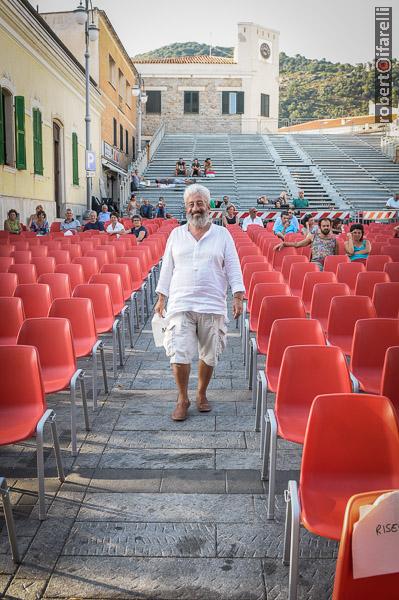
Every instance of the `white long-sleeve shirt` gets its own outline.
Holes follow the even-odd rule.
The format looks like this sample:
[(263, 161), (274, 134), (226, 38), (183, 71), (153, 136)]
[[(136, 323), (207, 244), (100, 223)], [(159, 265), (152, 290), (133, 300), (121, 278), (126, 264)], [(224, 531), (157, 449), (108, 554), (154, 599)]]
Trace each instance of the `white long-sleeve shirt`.
[(227, 318), (227, 304), (226, 299), (228, 283), (233, 293), (244, 291), (244, 287), (239, 260), (233, 240), (229, 232), (225, 228), (212, 224), (208, 230), (201, 239), (197, 241), (190, 232), (187, 224), (173, 230), (168, 240), (165, 251), (160, 275), (156, 291), (168, 297), (167, 315), (188, 311), (212, 314), (224, 314)]
[(243, 231), (247, 231), (248, 226), (251, 225), (255, 225), (259, 226), (264, 227), (264, 223), (261, 218), (261, 217), (256, 216), (254, 220), (249, 216), (247, 216), (243, 221), (242, 225), (242, 229)]

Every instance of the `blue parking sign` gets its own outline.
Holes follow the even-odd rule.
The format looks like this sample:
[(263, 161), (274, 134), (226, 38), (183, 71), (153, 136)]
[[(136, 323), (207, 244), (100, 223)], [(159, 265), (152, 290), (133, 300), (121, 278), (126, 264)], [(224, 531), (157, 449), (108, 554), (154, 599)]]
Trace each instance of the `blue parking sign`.
[(95, 172), (96, 170), (96, 157), (95, 152), (90, 150), (86, 150), (86, 171)]

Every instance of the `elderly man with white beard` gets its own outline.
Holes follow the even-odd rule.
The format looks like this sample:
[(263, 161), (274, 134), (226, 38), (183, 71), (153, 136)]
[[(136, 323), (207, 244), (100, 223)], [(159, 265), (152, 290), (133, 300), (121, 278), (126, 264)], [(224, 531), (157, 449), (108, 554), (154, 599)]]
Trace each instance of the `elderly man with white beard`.
[(210, 214), (210, 191), (198, 183), (185, 188), (184, 199), (187, 217), (187, 224), (174, 229), (169, 237), (164, 256), (159, 281), (157, 286), (158, 300), (154, 311), (163, 315), (167, 303), (167, 325), (164, 341), (164, 346), (171, 363), (178, 392), (177, 403), (172, 415), (173, 420), (182, 422), (186, 419), (189, 405), (188, 388), (191, 363), (197, 350), (199, 355), (196, 403), (199, 412), (208, 412), (212, 409), (207, 398), (207, 389), (215, 366), (226, 342), (227, 300), (227, 287), (230, 286), (233, 296), (233, 316), (236, 320), (242, 312), (244, 288), (239, 260), (232, 237), (226, 228), (212, 224)]

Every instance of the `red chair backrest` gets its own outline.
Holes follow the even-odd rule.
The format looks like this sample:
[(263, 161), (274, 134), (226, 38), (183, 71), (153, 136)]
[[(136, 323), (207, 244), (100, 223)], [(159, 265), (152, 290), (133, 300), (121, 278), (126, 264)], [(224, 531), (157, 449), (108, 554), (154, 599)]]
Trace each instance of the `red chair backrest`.
[(386, 283), (390, 282), (388, 274), (382, 271), (366, 271), (358, 274), (356, 282), (355, 291), (355, 295), (370, 296), (368, 297), (373, 298), (374, 288), (377, 283)]
[(399, 317), (399, 282), (386, 282), (384, 283), (379, 283), (375, 284), (373, 296), (372, 300), (378, 317), (395, 318)]
[(392, 262), (392, 258), (387, 255), (370, 255), (366, 261), (366, 271), (383, 271), (386, 263)]
[(320, 272), (318, 267), (315, 263), (305, 262), (303, 263), (296, 263), (292, 264), (289, 275), (289, 279), (288, 283), (290, 288), (293, 295), (301, 296), (303, 281), (306, 273), (313, 272)]
[(27, 264), (17, 265), (14, 264), (9, 267), (9, 273), (13, 273), (17, 275), (18, 279), (18, 282), (23, 284), (28, 283), (36, 283), (37, 279), (37, 271), (35, 265), (31, 264)]
[(93, 307), (96, 325), (96, 329), (97, 333), (102, 333), (108, 331), (112, 328), (114, 321), (113, 307), (110, 290), (108, 284), (83, 284), (77, 286), (74, 290), (73, 297), (83, 298), (87, 298), (91, 299)]
[(83, 267), (79, 264), (70, 263), (68, 264), (62, 264), (56, 265), (55, 273), (63, 273), (68, 275), (70, 280), (71, 292), (76, 286), (85, 282)]
[(89, 281), (92, 275), (99, 272), (99, 267), (97, 258), (93, 256), (85, 256), (79, 257), (73, 259), (72, 263), (81, 265), (83, 269), (84, 276), (85, 282)]
[(249, 255), (251, 256), (246, 256), (242, 258), (241, 263), (241, 268), (243, 272), (245, 267), (249, 263), (253, 264), (255, 263), (268, 264), (268, 262), (265, 256), (261, 255)]
[(97, 339), (94, 312), (92, 302), (89, 298), (77, 297), (72, 298), (61, 298), (54, 300), (51, 306), (49, 314), (50, 317), (66, 318), (70, 321), (75, 351), (77, 358), (90, 354)]
[(381, 383), (381, 395), (388, 397), (394, 406), (396, 411), (399, 414), (399, 345), (387, 348), (384, 361)]
[(65, 264), (65, 262), (70, 262), (72, 260), (77, 257), (81, 257), (82, 256), (82, 252), (81, 248), (79, 244), (71, 244), (65, 245), (67, 244), (62, 244), (62, 250), (68, 250), (69, 254), (69, 261), (66, 261), (61, 264)]
[(385, 245), (387, 246), (382, 246), (381, 251), (382, 254), (385, 254), (390, 256), (393, 261), (399, 261), (399, 246), (393, 245)]
[(237, 248), (237, 253), (240, 260), (245, 256), (256, 255), (260, 255), (260, 250), (258, 246), (257, 246), (253, 243), (249, 244), (243, 245)]
[(0, 256), (0, 273), (7, 273), (11, 265), (14, 264), (14, 257)]
[(252, 303), (254, 291), (255, 286), (261, 283), (284, 283), (283, 277), (280, 272), (272, 271), (256, 271), (251, 277), (248, 290), (246, 295), (248, 299), (248, 310), (250, 311), (252, 307)]
[(32, 255), (31, 251), (27, 250), (16, 250), (11, 254), (14, 259), (14, 263), (17, 264), (27, 264), (31, 263)]
[(143, 281), (147, 274), (147, 272), (142, 265), (146, 264), (146, 258), (144, 254), (140, 254), (135, 256), (126, 256), (117, 258), (116, 263), (127, 264), (129, 268), (133, 285)]
[(257, 262), (253, 263), (248, 261), (242, 269), (243, 278), (245, 290), (249, 291), (249, 287), (251, 279), (253, 274), (257, 272), (269, 272), (273, 270), (269, 262)]
[(349, 263), (340, 263), (337, 268), (337, 278), (338, 282), (347, 284), (353, 293), (354, 292), (356, 284), (357, 275), (361, 272), (365, 271), (365, 265), (361, 263), (357, 262), (351, 262)]
[(309, 272), (305, 274), (302, 287), (301, 296), (303, 302), (307, 311), (311, 311), (310, 310), (311, 301), (314, 287), (317, 283), (336, 283), (337, 279), (334, 273), (330, 272), (324, 272), (317, 271), (313, 272)]
[(37, 276), (47, 273), (54, 273), (55, 271), (56, 262), (54, 258), (50, 256), (45, 257), (36, 257), (32, 258), (31, 263), (35, 265), (37, 273)]
[(99, 273), (92, 276), (89, 283), (98, 284), (106, 284), (109, 286), (113, 308), (113, 312), (114, 316), (120, 313), (124, 306), (124, 299), (123, 290), (122, 279), (120, 275), (115, 273)]
[(102, 244), (101, 246), (101, 250), (105, 250), (107, 254), (108, 260), (108, 264), (116, 262), (115, 261), (117, 256), (116, 249), (114, 245), (115, 244)]
[(122, 283), (125, 301), (129, 298), (133, 290), (132, 282), (130, 273), (128, 265), (124, 264), (112, 263), (113, 264), (104, 265), (101, 270), (101, 273), (115, 273), (120, 275)]
[(31, 246), (30, 244), (30, 250), (32, 257), (45, 257), (49, 255), (48, 247), (44, 245)]
[(324, 271), (332, 272), (336, 274), (337, 270), (338, 264), (343, 263), (349, 263), (350, 259), (345, 255), (330, 255), (325, 257), (323, 268)]
[(297, 254), (290, 255), (284, 256), (281, 265), (281, 272), (285, 281), (288, 282), (290, 274), (291, 266), (295, 263), (308, 263), (308, 258), (305, 256)]
[(0, 323), (0, 345), (10, 345), (16, 343), (18, 334), (25, 317), (21, 298), (17, 297), (0, 297), (0, 312), (1, 316)]
[(51, 291), (49, 286), (46, 284), (32, 283), (34, 284), (19, 284), (16, 289), (14, 295), (22, 299), (25, 314), (26, 318), (47, 317), (52, 301)]
[(254, 286), (251, 303), (249, 324), (251, 331), (257, 331), (260, 310), (263, 299), (267, 296), (291, 296), (288, 285), (280, 282), (281, 283), (258, 283)]
[(38, 283), (41, 283), (49, 285), (51, 293), (53, 300), (60, 298), (70, 298), (72, 293), (69, 275), (65, 273), (49, 273), (41, 275), (38, 279)]
[(71, 256), (69, 250), (62, 249), (60, 250), (50, 250), (49, 252), (49, 256), (53, 257), (55, 260), (56, 265), (58, 264), (62, 264), (69, 263), (71, 260)]
[(391, 283), (392, 282), (399, 282), (399, 261), (397, 262), (389, 262), (385, 264), (384, 268), (384, 272), (385, 272), (389, 275)]
[(12, 254), (16, 249), (14, 245), (6, 245), (0, 244), (0, 257), (10, 257)]
[(275, 320), (279, 319), (302, 318), (306, 319), (306, 311), (300, 298), (296, 296), (281, 295), (283, 296), (267, 296), (263, 298), (260, 309), (259, 316), (257, 334), (258, 349), (261, 354), (266, 354), (268, 346), (271, 329)]
[(356, 322), (353, 339), (351, 362), (351, 370), (354, 372), (356, 368), (369, 369), (376, 371), (382, 371), (386, 350), (391, 346), (399, 345), (399, 319), (385, 318), (374, 318), (370, 319), (361, 319)]
[(291, 247), (284, 247), (279, 250), (273, 251), (273, 253), (271, 259), (272, 264), (273, 268), (279, 271), (281, 270), (282, 266), (283, 259), (287, 256), (297, 255), (297, 251), (295, 248)]
[(108, 264), (109, 264), (108, 252), (101, 247), (102, 248), (96, 248), (93, 250), (86, 252), (85, 257), (95, 257), (97, 261), (99, 270), (101, 269), (103, 265)]
[(324, 329), (326, 330), (331, 301), (333, 297), (340, 296), (350, 296), (350, 289), (345, 283), (316, 283), (313, 290), (310, 308), (310, 316), (315, 319), (319, 319)]
[(366, 296), (338, 296), (331, 299), (327, 328), (327, 336), (331, 344), (339, 346), (347, 354), (351, 353), (352, 340), (356, 322), (360, 319), (376, 318), (376, 312), (370, 298)]

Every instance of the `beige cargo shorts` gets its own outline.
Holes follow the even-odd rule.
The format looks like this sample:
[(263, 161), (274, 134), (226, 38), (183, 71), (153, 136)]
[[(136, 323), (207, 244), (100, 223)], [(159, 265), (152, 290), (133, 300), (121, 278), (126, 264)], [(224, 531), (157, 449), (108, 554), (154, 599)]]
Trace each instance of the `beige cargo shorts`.
[(172, 315), (169, 319), (164, 338), (164, 346), (171, 363), (186, 364), (190, 364), (198, 350), (199, 359), (211, 366), (216, 366), (218, 360), (226, 345), (226, 336), (227, 328), (224, 315), (191, 312), (182, 312)]

